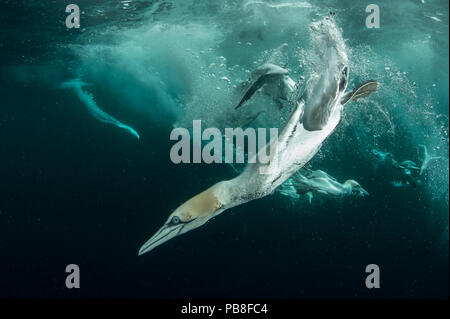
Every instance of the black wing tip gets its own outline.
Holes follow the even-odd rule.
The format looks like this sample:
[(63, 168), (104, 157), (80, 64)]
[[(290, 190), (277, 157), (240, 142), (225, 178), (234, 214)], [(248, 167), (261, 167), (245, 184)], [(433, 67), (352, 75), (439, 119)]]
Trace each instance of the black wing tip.
[(377, 88), (379, 84), (380, 83), (376, 80), (369, 80), (361, 84), (363, 85), (372, 84), (376, 84)]
[(233, 109), (236, 110), (242, 106), (243, 104), (243, 102), (241, 102)]

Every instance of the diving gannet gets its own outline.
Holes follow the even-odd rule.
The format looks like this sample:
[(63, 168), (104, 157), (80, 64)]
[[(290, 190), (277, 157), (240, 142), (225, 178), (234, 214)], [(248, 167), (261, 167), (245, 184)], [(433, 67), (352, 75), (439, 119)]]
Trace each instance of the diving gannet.
[(310, 204), (314, 193), (319, 193), (327, 196), (334, 197), (357, 196), (365, 196), (369, 194), (359, 183), (351, 179), (347, 180), (343, 183), (338, 182), (336, 179), (325, 172), (321, 170), (317, 170), (313, 171), (309, 171), (305, 174), (303, 174), (299, 171), (291, 176), (292, 184), (295, 188), (298, 194), (304, 194), (308, 195)]
[[(310, 160), (317, 153), (325, 139), (332, 133), (340, 121), (343, 106), (340, 101), (344, 97), (348, 81), (348, 61), (343, 38), (332, 15), (320, 21), (312, 23), (311, 36), (319, 47), (316, 52), (321, 52), (322, 69), (318, 71), (322, 74), (314, 80), (308, 82), (307, 90), (319, 95), (308, 94), (299, 100), (285, 125), (279, 134), (275, 147), (275, 158), (265, 165), (258, 163), (249, 163), (241, 174), (230, 180), (221, 181), (185, 202), (171, 213), (165, 223), (139, 250), (139, 255), (145, 254), (163, 243), (177, 236), (199, 227), (204, 224), (210, 219), (231, 208), (268, 195)], [(272, 140), (258, 151), (267, 154), (266, 149), (274, 144)], [(302, 119), (304, 109), (309, 111), (313, 115)], [(309, 127), (317, 128), (309, 131)], [(264, 174), (260, 172), (264, 167)]]
[(420, 170), (416, 163), (410, 160), (405, 160), (400, 163), (395, 159), (392, 153), (387, 152), (385, 153), (376, 149), (372, 149), (372, 153), (380, 158), (380, 162), (388, 164), (389, 166), (393, 168), (398, 172), (400, 172), (400, 181), (393, 181), (391, 182), (394, 187), (400, 187), (404, 186), (409, 185), (416, 187), (420, 184), (420, 180), (415, 177), (417, 174)]
[(262, 88), (263, 92), (272, 98), (282, 107), (280, 100), (288, 100), (290, 93), (294, 91), (295, 87), (295, 83), (289, 76), (289, 71), (277, 65), (269, 63), (267, 63), (255, 69), (252, 73), (249, 87), (235, 109), (239, 108), (254, 95), (255, 92)]
[(282, 45), (275, 49), (267, 59), (264, 64), (260, 66), (251, 73), (249, 80), (248, 80), (240, 84), (240, 89), (246, 91), (235, 109), (239, 108), (253, 96), (260, 89), (265, 94), (269, 96), (278, 104), (279, 108), (283, 107), (281, 100), (289, 101), (290, 94), (295, 90), (296, 84), (289, 76), (288, 70), (278, 65), (288, 45), (287, 43), (283, 43)]
[[(420, 172), (420, 168), (418, 167), (416, 163), (410, 160), (405, 160), (400, 163), (398, 167), (395, 168), (400, 169), (401, 173), (401, 177), (400, 182), (396, 184), (398, 185), (400, 183), (402, 186), (409, 185), (416, 187), (421, 183), (420, 180), (415, 177), (414, 176), (413, 172), (417, 172), (415, 174), (416, 176), (418, 171), (419, 173)], [(395, 182), (393, 182), (394, 187), (395, 186)]]

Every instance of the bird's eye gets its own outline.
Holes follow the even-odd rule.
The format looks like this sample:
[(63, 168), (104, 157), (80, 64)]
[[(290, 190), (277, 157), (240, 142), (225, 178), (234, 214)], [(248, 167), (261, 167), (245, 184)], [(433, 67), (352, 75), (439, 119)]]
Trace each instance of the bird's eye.
[(181, 220), (178, 216), (173, 216), (172, 220), (171, 218), (171, 223), (174, 224), (178, 224), (182, 221)]

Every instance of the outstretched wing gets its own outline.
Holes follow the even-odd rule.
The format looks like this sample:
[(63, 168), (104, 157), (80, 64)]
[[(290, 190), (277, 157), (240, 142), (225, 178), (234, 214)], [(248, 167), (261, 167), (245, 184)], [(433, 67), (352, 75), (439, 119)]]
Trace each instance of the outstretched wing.
[(369, 80), (369, 81), (363, 83), (359, 85), (353, 90), (345, 95), (341, 100), (341, 104), (344, 105), (353, 100), (368, 96), (376, 91), (378, 87), (378, 82), (373, 80)]

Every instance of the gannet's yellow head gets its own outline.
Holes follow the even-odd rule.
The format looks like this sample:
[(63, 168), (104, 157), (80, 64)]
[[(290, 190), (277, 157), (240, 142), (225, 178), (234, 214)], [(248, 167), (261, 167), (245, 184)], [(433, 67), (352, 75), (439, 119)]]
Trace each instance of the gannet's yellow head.
[(223, 206), (213, 191), (217, 188), (217, 184), (190, 199), (177, 208), (172, 214), (170, 214), (166, 222), (139, 250), (139, 255), (146, 253), (165, 242), (179, 235), (201, 226), (207, 221), (222, 211), (223, 211)]
[(362, 196), (366, 196), (370, 194), (356, 181), (354, 180), (348, 180), (344, 182), (352, 187), (352, 195)]

